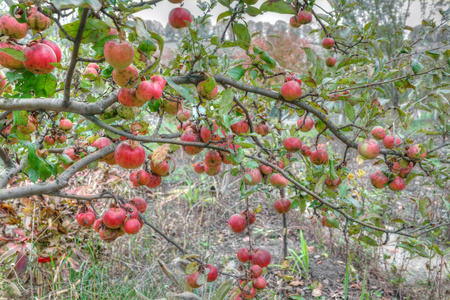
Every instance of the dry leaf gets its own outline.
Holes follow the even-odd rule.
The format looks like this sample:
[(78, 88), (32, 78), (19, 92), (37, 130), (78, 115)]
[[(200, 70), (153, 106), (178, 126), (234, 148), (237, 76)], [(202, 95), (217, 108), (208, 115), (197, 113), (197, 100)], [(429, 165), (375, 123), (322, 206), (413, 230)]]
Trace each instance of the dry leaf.
[(291, 286), (303, 286), (305, 284), (304, 281), (300, 281), (296, 280), (297, 281), (292, 281), (288, 284)]
[(322, 291), (320, 289), (316, 288), (314, 290), (313, 288), (312, 295), (314, 297), (321, 297), (322, 295)]
[(168, 153), (170, 148), (168, 144), (164, 144), (164, 145), (158, 147), (152, 152), (152, 156), (151, 159), (154, 165), (158, 164), (163, 161), (166, 157)]

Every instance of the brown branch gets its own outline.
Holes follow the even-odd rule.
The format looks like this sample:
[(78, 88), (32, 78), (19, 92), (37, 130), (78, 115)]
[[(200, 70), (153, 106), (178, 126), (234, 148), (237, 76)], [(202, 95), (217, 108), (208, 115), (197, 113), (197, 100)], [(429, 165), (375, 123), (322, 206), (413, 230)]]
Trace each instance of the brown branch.
[(71, 58), (71, 60), (66, 76), (64, 91), (63, 107), (67, 107), (69, 105), (71, 89), (72, 81), (73, 76), (78, 59), (78, 55), (81, 44), (81, 42), (87, 21), (88, 14), (90, 9), (84, 8), (81, 16), (78, 31), (76, 36), (74, 42)]

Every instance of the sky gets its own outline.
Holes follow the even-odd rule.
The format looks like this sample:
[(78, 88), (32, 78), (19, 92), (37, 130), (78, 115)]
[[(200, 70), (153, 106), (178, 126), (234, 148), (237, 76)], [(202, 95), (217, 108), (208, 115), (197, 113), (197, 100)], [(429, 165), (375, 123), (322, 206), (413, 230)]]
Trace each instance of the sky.
[[(139, 12), (136, 15), (144, 19), (154, 20), (159, 22), (164, 25), (168, 23), (168, 16), (171, 10), (179, 6), (179, 4), (172, 4), (167, 1), (163, 1), (158, 3), (154, 9), (150, 9)], [(283, 20), (288, 23), (291, 15), (272, 13), (264, 13), (266, 14), (255, 17), (246, 16), (246, 20), (252, 20), (256, 22), (260, 21), (274, 23), (278, 20)], [(412, 27), (421, 24), (422, 18), (420, 5), (419, 1), (414, 1), (411, 6), (410, 11), (410, 15), (406, 24)], [(197, 16), (203, 13), (201, 11), (197, 6), (197, 0), (184, 0), (184, 7), (189, 10), (192, 14)], [(214, 16), (211, 20), (215, 23), (218, 15), (226, 10), (224, 6), (218, 4), (211, 13)], [(317, 0), (315, 3), (327, 11), (331, 11), (331, 7), (326, 0)], [(265, 1), (260, 0), (255, 6), (258, 6)], [(318, 8), (314, 9), (318, 14), (322, 11)], [(436, 17), (440, 17), (439, 12)]]

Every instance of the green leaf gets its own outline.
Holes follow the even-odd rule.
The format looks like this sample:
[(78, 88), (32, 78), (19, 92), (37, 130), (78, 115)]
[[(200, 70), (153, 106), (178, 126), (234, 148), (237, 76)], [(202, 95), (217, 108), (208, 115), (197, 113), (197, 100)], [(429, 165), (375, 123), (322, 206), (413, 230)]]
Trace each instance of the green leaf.
[(377, 242), (372, 238), (368, 236), (363, 236), (359, 238), (359, 240), (371, 246), (378, 246)]
[(275, 60), (265, 51), (264, 51), (260, 54), (260, 58), (264, 61), (271, 67), (275, 67)]
[(28, 171), (28, 175), (31, 181), (34, 183), (39, 179), (39, 175), (38, 170), (31, 168)]
[(237, 66), (227, 71), (227, 75), (234, 79), (238, 81), (241, 79), (245, 72), (245, 69), (243, 67), (239, 66)]
[(41, 163), (38, 171), (40, 179), (44, 181), (51, 177), (52, 175), (51, 169), (49, 167), (46, 163), (42, 162)]
[(232, 12), (230, 11), (226, 11), (220, 14), (219, 15), (217, 18), (217, 22), (216, 20), (217, 24), (220, 20), (232, 15)]
[(307, 58), (314, 66), (316, 63), (318, 58), (316, 54), (313, 49), (305, 47), (302, 47), (303, 51), (305, 51), (306, 56), (307, 54)]
[(323, 174), (319, 179), (317, 183), (316, 184), (315, 189), (315, 193), (318, 194), (322, 193), (324, 185), (324, 183), (328, 176), (328, 174)]
[(96, 43), (92, 46), (92, 48), (96, 53), (97, 56), (103, 56), (104, 52), (104, 46), (107, 41), (111, 40), (118, 39), (118, 36), (116, 35), (109, 35), (101, 39)]
[(25, 55), (22, 50), (17, 50), (10, 48), (0, 48), (0, 52), (3, 52), (11, 56), (17, 60), (22, 61), (27, 61), (27, 59)]
[(233, 105), (233, 98), (234, 94), (232, 89), (230, 88), (229, 88), (223, 92), (221, 97), (220, 106), (221, 104), (220, 113), (223, 114), (229, 111)]
[(306, 77), (302, 79), (302, 82), (306, 84), (309, 87), (317, 87), (317, 85), (315, 81), (312, 77)]
[(293, 6), (283, 0), (269, 0), (262, 4), (260, 8), (261, 11), (265, 11), (276, 12), (282, 14), (296, 14), (296, 12)]
[(57, 85), (57, 81), (56, 76), (50, 73), (48, 74), (42, 74), (37, 76), (37, 79), (35, 85), (34, 91), (36, 96), (39, 97), (52, 97), (54, 94), (56, 90)]
[(21, 73), (11, 72), (7, 72), (6, 75), (6, 77), (9, 83), (11, 84), (15, 82), (15, 81), (19, 79), (23, 79), (24, 78), (22, 74)]
[(214, 296), (213, 300), (223, 300), (227, 297), (229, 292), (231, 289), (233, 284), (233, 280), (231, 279), (229, 279), (220, 286)]
[(420, 72), (424, 67), (418, 60), (414, 59), (413, 58), (411, 65), (411, 67), (414, 73), (416, 74)]
[(427, 207), (429, 203), (429, 200), (426, 198), (421, 198), (419, 201), (419, 208), (421, 215), (423, 218), (427, 218), (428, 214), (427, 211)]
[(259, 9), (252, 6), (248, 6), (246, 9), (246, 13), (251, 16), (253, 17), (259, 15), (263, 13), (259, 10)]
[(349, 120), (349, 121), (353, 121), (356, 116), (356, 112), (353, 106), (347, 102), (344, 106), (344, 111), (346, 115)]
[(193, 103), (197, 101), (193, 98), (189, 89), (183, 86), (178, 85), (173, 82), (169, 77), (164, 78), (166, 79), (167, 83), (179, 93), (180, 93), (181, 96), (187, 99)]
[[(81, 43), (85, 44), (89, 43), (93, 43), (101, 40), (109, 34), (110, 26), (104, 22), (100, 20), (96, 19), (87, 19), (86, 26), (82, 38)], [(63, 27), (69, 35), (73, 38), (75, 38), (77, 34), (80, 22), (80, 20), (75, 21), (75, 22), (63, 25)], [(60, 35), (64, 35), (63, 34), (60, 30)]]
[(344, 58), (339, 64), (337, 67), (337, 69), (339, 69), (346, 66), (354, 64), (363, 62), (367, 62), (369, 61), (366, 57), (362, 56), (357, 56), (349, 58)]
[(251, 37), (248, 31), (248, 27), (243, 24), (236, 23), (233, 27), (233, 31), (235, 34), (240, 47), (244, 49), (244, 50), (248, 50), (250, 48), (251, 42)]
[(432, 58), (436, 61), (439, 60), (440, 54), (435, 52), (427, 51), (426, 50), (426, 55), (430, 56)]
[(28, 115), (26, 111), (13, 111), (13, 124), (18, 126), (21, 125), (27, 125), (28, 121)]

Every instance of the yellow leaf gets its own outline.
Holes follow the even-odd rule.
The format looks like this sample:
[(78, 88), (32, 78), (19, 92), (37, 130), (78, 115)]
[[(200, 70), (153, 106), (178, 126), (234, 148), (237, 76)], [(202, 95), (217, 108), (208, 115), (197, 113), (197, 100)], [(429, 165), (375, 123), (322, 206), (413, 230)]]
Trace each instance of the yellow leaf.
[(151, 161), (152, 159), (152, 161), (154, 165), (161, 163), (166, 157), (170, 148), (171, 147), (167, 144), (164, 144), (164, 145), (157, 147), (152, 153)]
[(355, 178), (354, 174), (350, 173), (347, 175), (347, 179), (352, 180)]
[(359, 178), (366, 174), (362, 169), (359, 169), (358, 172), (358, 176)]
[(360, 156), (358, 154), (357, 158), (357, 162), (359, 166), (360, 165), (364, 163), (364, 159)]
[(282, 268), (281, 266), (282, 269), (287, 269), (288, 268), (288, 264), (287, 260), (284, 260), (282, 264)]

